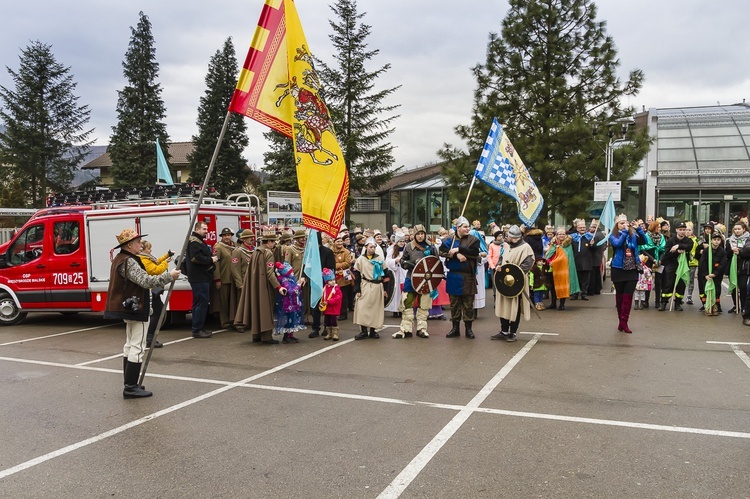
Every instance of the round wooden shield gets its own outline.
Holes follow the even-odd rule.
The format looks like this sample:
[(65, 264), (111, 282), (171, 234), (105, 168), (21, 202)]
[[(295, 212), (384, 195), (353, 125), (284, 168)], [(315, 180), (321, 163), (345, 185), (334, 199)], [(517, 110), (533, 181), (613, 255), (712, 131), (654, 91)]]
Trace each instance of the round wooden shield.
[(412, 287), (419, 294), (428, 294), (437, 288), (444, 276), (445, 271), (442, 263), (439, 257), (430, 255), (419, 260), (412, 271), (411, 278)]
[(497, 292), (506, 297), (513, 298), (521, 294), (525, 285), (525, 279), (523, 270), (518, 265), (508, 263), (496, 268), (492, 278)]

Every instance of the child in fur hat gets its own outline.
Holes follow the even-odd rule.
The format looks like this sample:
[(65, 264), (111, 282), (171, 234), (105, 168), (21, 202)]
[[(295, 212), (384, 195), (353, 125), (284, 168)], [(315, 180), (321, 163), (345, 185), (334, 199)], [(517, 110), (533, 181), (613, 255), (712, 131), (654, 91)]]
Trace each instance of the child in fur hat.
[(325, 333), (323, 340), (339, 341), (339, 328), (337, 322), (341, 311), (342, 299), (342, 292), (335, 279), (335, 274), (331, 269), (323, 268), (323, 279), (325, 284), (319, 306), (324, 315), (324, 325)]

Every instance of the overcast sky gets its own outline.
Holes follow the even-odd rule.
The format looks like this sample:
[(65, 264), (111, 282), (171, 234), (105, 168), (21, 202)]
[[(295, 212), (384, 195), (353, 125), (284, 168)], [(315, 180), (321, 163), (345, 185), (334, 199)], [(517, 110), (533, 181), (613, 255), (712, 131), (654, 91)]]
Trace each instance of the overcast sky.
[[(189, 141), (196, 132), (197, 103), (205, 90), (204, 79), (210, 57), (232, 36), (240, 65), (244, 61), (262, 6), (262, 0), (164, 0), (154, 1), (132, 0), (41, 0), (4, 2), (2, 28), (0, 32), (0, 86), (14, 88), (5, 66), (17, 70), (19, 51), (34, 39), (51, 45), (57, 61), (72, 68), (80, 103), (89, 105), (97, 145), (107, 145), (115, 122), (117, 93), (125, 84), (121, 65), (140, 9), (148, 16), (152, 24), (164, 101), (167, 109), (167, 126), (171, 141)], [(370, 63), (370, 71), (390, 62), (391, 70), (377, 82), (379, 89), (401, 85), (388, 104), (401, 104), (392, 137), (396, 165), (411, 168), (438, 160), (436, 152), (446, 142), (463, 147), (454, 134), (455, 125), (469, 123), (475, 82), (469, 68), (484, 62), (489, 32), (498, 32), (509, 7), (506, 0), (358, 0), (359, 13), (366, 13), (363, 22), (372, 26), (369, 48), (381, 51)], [(598, 20), (606, 20), (620, 56), (620, 74), (624, 80), (631, 69), (640, 68), (646, 75), (642, 93), (624, 104), (638, 108), (694, 106), (738, 103), (750, 97), (750, 45), (745, 38), (750, 10), (749, 0), (724, 0), (709, 5), (703, 0), (598, 0)], [(311, 51), (326, 62), (332, 63), (328, 20), (334, 17), (328, 6), (333, 0), (296, 0), (299, 13)], [(251, 165), (262, 166), (262, 155), (266, 148), (262, 127), (247, 119), (250, 144), (245, 157)]]

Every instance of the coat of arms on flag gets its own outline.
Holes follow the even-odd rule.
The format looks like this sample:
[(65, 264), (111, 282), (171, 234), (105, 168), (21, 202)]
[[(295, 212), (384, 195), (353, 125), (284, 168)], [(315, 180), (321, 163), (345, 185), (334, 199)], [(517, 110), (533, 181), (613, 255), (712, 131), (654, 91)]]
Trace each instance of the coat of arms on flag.
[(297, 178), (301, 196), (304, 225), (336, 237), (342, 224), (348, 197), (349, 179), (341, 148), (338, 142), (329, 110), (322, 96), (322, 86), (314, 65), (314, 59), (309, 49), (294, 2), (290, 0), (265, 0), (256, 31), (229, 107), (230, 111), (245, 115), (294, 139)]
[(494, 119), (474, 174), (475, 177), (499, 191), (515, 199), (518, 204), (518, 214), (521, 221), (528, 226), (533, 225), (544, 205), (543, 199), (535, 183), (531, 178), (527, 169), (511, 142), (496, 119)]

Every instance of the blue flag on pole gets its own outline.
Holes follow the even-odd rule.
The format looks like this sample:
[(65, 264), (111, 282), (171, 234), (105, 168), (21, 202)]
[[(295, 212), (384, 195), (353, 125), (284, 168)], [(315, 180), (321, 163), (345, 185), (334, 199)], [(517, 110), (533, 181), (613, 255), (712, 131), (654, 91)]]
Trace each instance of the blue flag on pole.
[(604, 238), (596, 244), (598, 246), (602, 245), (607, 242), (610, 235), (614, 226), (615, 220), (615, 209), (614, 204), (612, 198), (612, 193), (610, 192), (600, 217), (600, 224), (605, 227), (605, 231)]
[(497, 120), (493, 119), (492, 125), (474, 174), (476, 178), (497, 190), (515, 199), (518, 205), (518, 214), (521, 221), (529, 227), (533, 224), (539, 215), (544, 205), (544, 201), (542, 196), (523, 162)]
[(308, 277), (310, 285), (310, 307), (316, 307), (322, 295), (323, 291), (322, 266), (321, 268), (319, 245), (318, 242), (318, 231), (315, 229), (310, 229), (303, 257), (303, 274)]
[(174, 185), (171, 174), (162, 150), (159, 144), (159, 140), (157, 137), (156, 141), (157, 163), (157, 182), (164, 183), (168, 185)]

